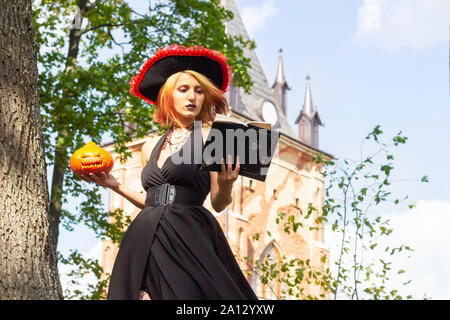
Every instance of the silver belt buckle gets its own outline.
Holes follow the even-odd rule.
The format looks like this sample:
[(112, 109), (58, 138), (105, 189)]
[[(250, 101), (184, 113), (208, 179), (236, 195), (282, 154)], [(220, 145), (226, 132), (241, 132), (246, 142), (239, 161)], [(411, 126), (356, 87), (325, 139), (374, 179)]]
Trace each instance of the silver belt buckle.
[(155, 193), (155, 200), (156, 204), (160, 205), (164, 205), (173, 203), (176, 194), (175, 187), (176, 186), (172, 185), (165, 183), (167, 184), (160, 185), (157, 189)]

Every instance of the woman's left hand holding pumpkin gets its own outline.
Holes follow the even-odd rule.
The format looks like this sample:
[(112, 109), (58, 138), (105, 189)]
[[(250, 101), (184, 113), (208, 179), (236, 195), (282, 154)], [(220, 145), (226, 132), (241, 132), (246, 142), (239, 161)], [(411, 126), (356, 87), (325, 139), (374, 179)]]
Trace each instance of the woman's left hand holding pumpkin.
[(120, 184), (112, 174), (103, 172), (97, 173), (99, 174), (94, 173), (86, 174), (82, 174), (78, 175), (81, 179), (87, 182), (94, 182), (103, 187), (109, 188), (113, 190), (117, 188)]

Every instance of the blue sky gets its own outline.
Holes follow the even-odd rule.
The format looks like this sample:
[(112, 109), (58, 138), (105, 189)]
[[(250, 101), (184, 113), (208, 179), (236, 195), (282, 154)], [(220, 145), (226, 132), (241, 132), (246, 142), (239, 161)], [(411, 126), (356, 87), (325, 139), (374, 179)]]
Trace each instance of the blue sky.
[[(407, 144), (394, 149), (394, 167), (392, 192), (403, 195), (408, 194), (409, 200), (418, 206), (414, 209), (389, 207), (382, 215), (390, 220), (394, 231), (390, 241), (411, 245), (416, 251), (410, 259), (399, 258), (395, 263), (406, 270), (409, 278), (413, 280), (404, 292), (420, 299), (425, 295), (432, 298), (450, 299), (450, 282), (446, 272), (450, 266), (448, 246), (450, 239), (447, 228), (450, 222), (450, 172), (445, 164), (450, 154), (450, 129), (448, 49), (448, 26), (449, 2), (444, 0), (357, 0), (335, 1), (328, 0), (310, 1), (235, 0), (250, 36), (257, 42), (257, 54), (271, 85), (275, 77), (279, 47), (283, 49), (284, 68), (288, 84), (293, 88), (288, 93), (288, 121), (295, 130), (294, 122), (303, 104), (307, 73), (311, 76), (311, 85), (314, 104), (325, 124), (319, 131), (319, 148), (343, 159), (360, 160), (360, 142), (377, 125), (381, 125), (385, 139), (389, 139), (399, 132), (408, 137)], [(430, 183), (413, 182), (428, 174)], [(331, 235), (326, 241), (331, 247), (333, 240)], [(399, 284), (399, 280), (393, 280), (393, 284)]]
[[(319, 148), (341, 157), (359, 158), (359, 142), (372, 128), (379, 124), (388, 138), (400, 131), (408, 137), (408, 143), (399, 150), (398, 159), (401, 164), (397, 169), (403, 178), (413, 178), (428, 174), (432, 183), (428, 185), (419, 184), (410, 191), (424, 199), (450, 199), (450, 189), (443, 188), (450, 177), (449, 172), (441, 172), (442, 166), (437, 165), (438, 159), (449, 158), (450, 150), (443, 142), (449, 137), (450, 113), (448, 105), (448, 48), (447, 25), (436, 25), (444, 28), (443, 38), (419, 50), (407, 44), (391, 49), (380, 40), (369, 41), (371, 36), (356, 38), (358, 27), (358, 10), (366, 3), (383, 3), (383, 1), (265, 1), (237, 0), (237, 4), (245, 22), (255, 8), (269, 12), (263, 24), (258, 20), (258, 27), (252, 27), (249, 23), (247, 28), (257, 42), (257, 53), (271, 85), (275, 77), (278, 49), (282, 47), (286, 78), (292, 90), (288, 92), (288, 119), (292, 127), (296, 128), (294, 122), (303, 104), (307, 73), (311, 76), (313, 101), (326, 127), (320, 127)], [(430, 1), (408, 1), (413, 2), (447, 2), (434, 0)], [(404, 1), (391, 0), (391, 4)], [(266, 15), (261, 12), (258, 17)]]
[[(412, 245), (416, 251), (410, 260), (399, 260), (413, 280), (408, 289), (419, 299), (426, 293), (428, 297), (450, 299), (450, 281), (446, 273), (450, 267), (450, 255), (447, 247), (450, 240), (447, 230), (450, 220), (450, 174), (446, 162), (450, 155), (449, 141), (450, 135), (448, 32), (449, 1), (443, 0), (349, 0), (343, 1), (321, 0), (314, 1), (282, 0), (235, 0), (248, 31), (257, 44), (256, 52), (271, 85), (275, 77), (279, 48), (283, 49), (284, 68), (287, 80), (292, 89), (288, 94), (288, 121), (296, 133), (297, 129), (294, 122), (303, 104), (307, 74), (311, 76), (313, 102), (326, 126), (319, 129), (319, 148), (341, 158), (360, 159), (360, 142), (377, 125), (381, 125), (384, 139), (389, 139), (399, 132), (408, 137), (407, 144), (393, 150), (395, 157), (393, 179), (402, 180), (392, 185), (393, 193), (409, 194), (409, 201), (417, 204), (417, 209), (393, 208), (382, 215), (392, 218), (393, 238)], [(60, 251), (77, 245), (81, 250), (98, 256), (99, 249), (94, 238), (80, 228), (80, 233), (70, 234), (61, 231)], [(413, 182), (428, 174), (430, 183)]]

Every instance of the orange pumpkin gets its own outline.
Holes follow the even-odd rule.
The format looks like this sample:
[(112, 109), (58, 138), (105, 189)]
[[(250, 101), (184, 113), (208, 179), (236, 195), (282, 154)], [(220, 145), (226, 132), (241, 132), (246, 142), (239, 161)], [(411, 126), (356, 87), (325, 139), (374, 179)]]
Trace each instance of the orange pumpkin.
[(84, 147), (79, 149), (74, 152), (70, 159), (70, 167), (74, 173), (79, 174), (99, 173), (103, 172), (107, 173), (111, 171), (113, 167), (113, 160), (111, 155), (105, 150), (99, 147), (93, 142), (88, 142)]

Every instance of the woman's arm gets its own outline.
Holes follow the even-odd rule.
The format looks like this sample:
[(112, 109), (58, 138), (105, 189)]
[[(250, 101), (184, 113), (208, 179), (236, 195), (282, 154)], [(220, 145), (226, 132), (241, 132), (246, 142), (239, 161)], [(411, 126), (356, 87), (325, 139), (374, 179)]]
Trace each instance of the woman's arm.
[(227, 163), (228, 163), (226, 167), (225, 166), (224, 159), (222, 158), (221, 168), (221, 172), (210, 172), (211, 186), (211, 194), (210, 198), (212, 207), (216, 212), (220, 212), (224, 210), (232, 201), (232, 189), (234, 181), (237, 179), (239, 172), (240, 167), (239, 162), (239, 158), (237, 157), (235, 170), (232, 170), (231, 158), (229, 155)]
[(114, 176), (109, 173), (102, 173), (99, 175), (95, 174), (83, 175), (78, 175), (83, 180), (89, 182), (94, 182), (101, 186), (106, 187), (114, 191), (124, 197), (132, 203), (137, 207), (142, 209), (145, 205), (146, 194), (131, 189), (127, 187), (123, 186), (118, 182)]
[(146, 193), (141, 193), (121, 185), (119, 182), (117, 187), (111, 188), (111, 190), (112, 190), (124, 197), (132, 203), (137, 207), (141, 209), (143, 209), (145, 206)]
[[(108, 188), (119, 194), (124, 197), (137, 207), (143, 209), (145, 206), (146, 193), (142, 193), (131, 189), (120, 184), (114, 176), (109, 173), (103, 173), (100, 175), (93, 174), (87, 175), (78, 175), (81, 179), (87, 182), (94, 182), (101, 186)], [(154, 137), (146, 142), (143, 146), (141, 152), (141, 158), (143, 168), (148, 161), (151, 153), (158, 139)]]
[[(239, 158), (237, 157), (236, 165), (235, 170), (232, 170), (231, 157), (229, 155), (227, 163), (229, 164), (226, 166), (223, 158), (222, 157), (221, 172), (210, 171), (210, 182), (211, 187), (210, 194), (211, 205), (216, 212), (220, 212), (224, 210), (232, 201), (232, 189), (234, 181), (237, 179), (239, 172), (240, 167), (239, 162)], [(212, 123), (203, 123), (202, 128), (202, 134), (203, 142), (205, 145)]]

